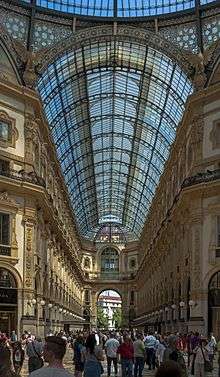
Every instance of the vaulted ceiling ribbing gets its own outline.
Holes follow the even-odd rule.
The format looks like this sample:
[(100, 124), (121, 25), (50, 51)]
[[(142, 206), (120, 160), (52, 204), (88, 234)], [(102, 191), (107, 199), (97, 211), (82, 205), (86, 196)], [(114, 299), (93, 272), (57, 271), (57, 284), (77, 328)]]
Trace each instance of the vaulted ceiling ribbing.
[(174, 140), (178, 124), (181, 119), (187, 97), (192, 91), (192, 86), (190, 81), (178, 65), (161, 52), (136, 42), (113, 40), (91, 43), (76, 50), (67, 52), (48, 67), (39, 79), (38, 86), (59, 158), (81, 234), (92, 240), (98, 230), (105, 222), (119, 224), (128, 233), (128, 239), (138, 239), (160, 177), (169, 154), (170, 146)]

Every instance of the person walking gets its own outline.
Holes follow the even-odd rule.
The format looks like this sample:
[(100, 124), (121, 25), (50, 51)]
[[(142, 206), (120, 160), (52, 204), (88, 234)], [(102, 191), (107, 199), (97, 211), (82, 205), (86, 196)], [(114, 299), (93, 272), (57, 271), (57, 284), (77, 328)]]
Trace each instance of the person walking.
[(206, 361), (209, 362), (208, 350), (207, 352), (206, 347), (207, 342), (206, 339), (202, 339), (199, 345), (197, 345), (193, 351), (194, 355), (194, 376), (197, 377), (204, 377), (205, 375), (205, 363)]
[(12, 347), (12, 357), (14, 369), (17, 374), (19, 374), (22, 368), (24, 360), (25, 354), (24, 350), (20, 341), (18, 341), (14, 343)]
[(208, 352), (209, 359), (212, 365), (213, 365), (213, 361), (216, 349), (216, 345), (217, 345), (216, 341), (214, 337), (211, 332), (208, 338), (208, 343), (206, 347), (206, 349)]
[(182, 353), (177, 347), (177, 343), (178, 337), (175, 335), (170, 335), (167, 340), (168, 346), (165, 350), (164, 353), (163, 362), (165, 362), (171, 360), (177, 362), (182, 372), (182, 377), (187, 377), (187, 371), (185, 361)]
[(123, 341), (120, 345), (118, 349), (118, 354), (120, 355), (121, 361), (122, 377), (132, 377), (133, 375), (133, 366), (134, 350), (132, 342), (129, 336), (130, 335), (125, 334), (123, 337)]
[(118, 357), (117, 352), (120, 344), (118, 340), (115, 338), (115, 334), (114, 333), (110, 333), (110, 338), (106, 341), (104, 346), (105, 348), (107, 359), (107, 373), (108, 377), (110, 377), (111, 373), (111, 365), (113, 362), (115, 375), (116, 377), (118, 373)]
[(143, 336), (142, 334), (138, 334), (136, 335), (137, 339), (136, 339), (133, 344), (134, 350), (134, 377), (142, 377), (142, 373), (144, 368), (145, 357), (146, 355), (145, 350), (145, 346), (143, 340)]
[(42, 352), (43, 354), (43, 344), (41, 338), (38, 338), (35, 340), (31, 338), (27, 338), (30, 339), (27, 343), (26, 347), (26, 351), (28, 358), (28, 367), (29, 373), (30, 373), (42, 367), (43, 365)]
[(156, 349), (159, 343), (156, 338), (153, 334), (154, 333), (150, 332), (149, 335), (147, 335), (144, 342), (145, 346), (147, 359), (147, 363), (149, 366), (149, 370), (154, 369), (155, 369), (155, 357)]
[(163, 361), (164, 354), (165, 348), (166, 350), (166, 345), (164, 340), (161, 335), (159, 342), (159, 343), (156, 350), (156, 357), (158, 365), (159, 367)]
[(75, 366), (75, 377), (81, 377), (84, 369), (83, 354), (84, 348), (85, 350), (84, 338), (82, 334), (79, 334), (75, 341), (73, 346), (74, 354), (74, 358), (73, 358)]
[(29, 377), (74, 377), (73, 374), (69, 373), (64, 367), (63, 363), (63, 359), (66, 352), (67, 342), (59, 336), (50, 336), (45, 338), (45, 344), (43, 350), (43, 354), (44, 360), (48, 363), (48, 367), (43, 367), (30, 373)]
[(84, 377), (100, 377), (103, 372), (103, 368), (101, 363), (104, 359), (103, 351), (102, 348), (96, 345), (96, 339), (95, 334), (92, 334), (88, 336), (88, 337), (85, 344), (85, 350), (82, 355), (83, 356), (84, 366)]

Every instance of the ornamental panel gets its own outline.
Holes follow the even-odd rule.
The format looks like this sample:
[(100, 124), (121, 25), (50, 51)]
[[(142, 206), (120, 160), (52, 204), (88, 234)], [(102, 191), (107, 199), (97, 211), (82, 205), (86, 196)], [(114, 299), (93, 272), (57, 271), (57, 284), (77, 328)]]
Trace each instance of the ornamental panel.
[(206, 48), (214, 42), (218, 40), (220, 37), (220, 14), (217, 15), (204, 20), (203, 20), (202, 24), (203, 26), (203, 39), (204, 47)]
[(36, 51), (42, 48), (48, 47), (53, 45), (57, 42), (62, 40), (68, 37), (72, 34), (72, 31), (70, 27), (62, 25), (58, 25), (54, 23), (45, 22), (39, 21), (38, 20), (35, 24), (33, 42), (33, 47), (34, 51)]
[(22, 44), (26, 45), (28, 32), (28, 18), (22, 15), (13, 13), (5, 10), (6, 9), (1, 9), (0, 16), (0, 23), (4, 26), (7, 31), (13, 38), (18, 40), (22, 42)]
[(192, 22), (182, 25), (167, 27), (162, 28), (164, 29), (160, 29), (159, 33), (167, 40), (171, 42), (181, 48), (192, 51), (193, 53), (198, 52), (197, 33), (196, 28), (196, 24)]

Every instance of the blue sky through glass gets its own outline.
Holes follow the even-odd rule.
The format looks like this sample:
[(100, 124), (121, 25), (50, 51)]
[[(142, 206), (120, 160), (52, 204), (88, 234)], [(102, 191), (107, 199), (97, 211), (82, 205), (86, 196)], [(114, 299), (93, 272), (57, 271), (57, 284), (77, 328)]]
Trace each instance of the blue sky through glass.
[(174, 140), (178, 124), (181, 119), (187, 98), (192, 90), (192, 85), (181, 68), (162, 53), (137, 43), (113, 41), (91, 44), (78, 50), (69, 52), (51, 64), (39, 80), (38, 85), (57, 151), (81, 234), (92, 239), (102, 223), (103, 219), (113, 218), (115, 223), (119, 223), (134, 240), (139, 238), (153, 197), (166, 161), (169, 155), (169, 149)]
[[(137, 17), (154, 16), (178, 12), (195, 8), (195, 0), (117, 0), (117, 2), (113, 0), (36, 0), (36, 5), (45, 8), (61, 12), (87, 16), (106, 17), (114, 17), (114, 16), (123, 18), (130, 17)], [(209, 0), (200, 0), (200, 5), (204, 5), (217, 1)], [(21, 0), (27, 3), (31, 3), (31, 0)], [(113, 9), (116, 4), (116, 10)]]
[[(117, 3), (112, 0), (36, 0), (36, 5), (58, 11), (81, 15), (93, 16), (110, 17), (116, 16), (119, 17), (137, 17), (152, 16), (173, 13), (190, 9), (195, 8), (195, 0), (117, 0)], [(203, 5), (212, 2), (212, 0), (200, 0), (202, 6)], [(114, 4), (117, 4), (117, 8), (114, 12)]]

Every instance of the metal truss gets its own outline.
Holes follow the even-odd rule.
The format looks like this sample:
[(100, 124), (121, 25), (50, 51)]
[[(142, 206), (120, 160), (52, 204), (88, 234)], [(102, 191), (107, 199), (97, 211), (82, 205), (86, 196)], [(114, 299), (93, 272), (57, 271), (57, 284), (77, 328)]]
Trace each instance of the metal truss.
[(133, 41), (119, 40), (113, 37), (111, 41), (89, 43), (85, 46), (67, 52), (50, 64), (39, 79), (37, 87), (41, 96), (69, 193), (81, 234), (89, 239), (94, 240), (99, 229), (112, 220), (113, 224), (123, 230), (130, 240), (138, 239), (142, 229), (165, 163), (169, 155), (169, 149), (175, 138), (176, 130), (183, 113), (188, 95), (192, 92), (192, 84), (180, 67), (162, 52)]

